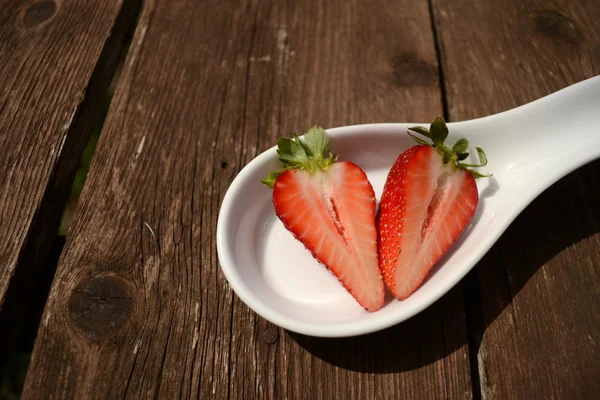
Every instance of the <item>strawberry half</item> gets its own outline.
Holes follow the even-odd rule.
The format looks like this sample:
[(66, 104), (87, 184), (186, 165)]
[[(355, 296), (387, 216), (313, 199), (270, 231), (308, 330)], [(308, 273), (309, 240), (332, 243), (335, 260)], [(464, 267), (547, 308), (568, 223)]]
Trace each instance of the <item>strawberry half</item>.
[(450, 150), (444, 143), (449, 131), (441, 118), (436, 118), (429, 128), (415, 127), (408, 129), (432, 139), (432, 145), (410, 134), (420, 144), (408, 149), (399, 156), (388, 174), (381, 199), (379, 213), (377, 217), (379, 256), (381, 270), (386, 284), (394, 296), (402, 300), (407, 298), (423, 283), (429, 272), (442, 256), (456, 240), (472, 218), (478, 203), (478, 194), (475, 178), (486, 176), (466, 167), (479, 167), (488, 163), (485, 154), (480, 148), (476, 148), (480, 159), (480, 164), (465, 164), (460, 161), (467, 158), (468, 140), (459, 139)]
[(329, 138), (323, 128), (313, 127), (305, 135), (303, 142), (295, 134), (293, 139), (279, 138), (277, 151), (284, 168), (271, 174), (262, 182), (273, 189), (273, 202), (276, 214), (286, 227), (312, 254), (315, 258), (332, 272), (362, 307), (369, 311), (376, 311), (384, 305), (384, 287), (378, 263), (377, 234), (375, 223), (376, 203), (374, 191), (364, 171), (353, 163), (346, 161), (337, 161), (337, 157), (329, 152)]

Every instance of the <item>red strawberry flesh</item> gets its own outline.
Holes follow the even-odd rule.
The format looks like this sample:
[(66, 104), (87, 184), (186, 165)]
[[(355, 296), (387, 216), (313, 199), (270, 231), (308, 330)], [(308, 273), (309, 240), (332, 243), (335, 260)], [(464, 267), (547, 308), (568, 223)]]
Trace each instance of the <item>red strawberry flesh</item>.
[[(380, 267), (386, 284), (394, 296), (402, 300), (407, 298), (423, 283), (430, 271), (462, 233), (474, 214), (478, 201), (478, 193), (474, 176), (483, 176), (464, 167), (485, 165), (485, 155), (481, 149), (477, 149), (482, 161), (481, 165), (460, 164), (457, 160), (468, 144), (465, 139), (459, 150), (451, 150), (443, 145), (444, 135), (441, 140), (437, 140), (437, 146), (423, 145), (411, 147), (399, 156), (389, 173), (382, 194), (377, 222)], [(424, 128), (425, 135), (430, 133)]]
[(293, 142), (286, 139), (278, 145), (280, 158), (286, 168), (271, 175), (262, 182), (273, 187), (273, 202), (276, 214), (285, 226), (311, 253), (313, 257), (329, 269), (363, 308), (369, 311), (376, 311), (384, 305), (384, 287), (378, 262), (377, 235), (375, 224), (376, 201), (373, 189), (364, 171), (356, 165), (348, 161), (336, 162), (336, 157), (332, 155), (325, 159), (320, 155), (328, 150), (328, 139), (324, 131), (312, 129), (305, 137), (306, 143), (300, 142), (296, 136)]
[(377, 257), (377, 235), (374, 222), (376, 204), (373, 190), (362, 170), (351, 162), (337, 162), (326, 172), (317, 172), (312, 175), (297, 169), (289, 170), (280, 175), (275, 184), (273, 197), (276, 213), (289, 231), (312, 253), (315, 258), (330, 269), (347, 289), (366, 310), (375, 311), (383, 305), (384, 292)]

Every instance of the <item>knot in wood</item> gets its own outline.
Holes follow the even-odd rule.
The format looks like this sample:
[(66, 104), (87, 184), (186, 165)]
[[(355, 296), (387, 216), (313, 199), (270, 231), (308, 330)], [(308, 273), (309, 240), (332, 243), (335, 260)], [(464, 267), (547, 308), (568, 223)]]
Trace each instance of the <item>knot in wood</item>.
[(70, 317), (73, 322), (85, 335), (89, 341), (99, 341), (112, 335), (119, 331), (124, 324), (128, 321), (131, 314), (133, 300), (127, 283), (118, 277), (101, 277), (83, 281), (74, 289), (69, 300), (69, 307)]
[(268, 344), (271, 345), (277, 342), (279, 338), (279, 332), (278, 328), (272, 326), (268, 328), (262, 333), (262, 341)]
[(23, 19), (23, 23), (26, 28), (31, 28), (39, 25), (51, 18), (56, 12), (57, 8), (56, 4), (50, 0), (43, 0), (41, 1), (35, 2), (26, 9)]
[(578, 42), (580, 38), (580, 34), (575, 25), (570, 19), (558, 11), (552, 10), (544, 10), (533, 13), (533, 25), (536, 32), (545, 38), (564, 43), (571, 44)]
[(439, 80), (437, 68), (430, 64), (422, 60), (420, 60), (413, 55), (409, 54), (401, 54), (391, 59), (391, 64), (393, 72), (393, 76), (392, 83), (398, 87), (407, 87), (424, 86), (438, 83)]

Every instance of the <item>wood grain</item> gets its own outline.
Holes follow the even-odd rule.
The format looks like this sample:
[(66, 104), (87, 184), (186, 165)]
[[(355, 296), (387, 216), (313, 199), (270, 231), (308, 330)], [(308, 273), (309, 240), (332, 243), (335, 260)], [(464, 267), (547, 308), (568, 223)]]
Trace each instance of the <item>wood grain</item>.
[[(476, 354), (480, 389), (482, 398), (594, 398), (600, 388), (600, 318), (594, 310), (600, 309), (600, 213), (597, 206), (600, 202), (600, 162), (594, 162), (566, 177), (550, 188), (525, 210), (468, 278), (469, 319), (472, 323), (472, 352)], [(595, 27), (600, 14), (600, 3), (593, 1), (509, 1), (500, 6), (495, 1), (439, 0), (434, 3), (444, 71), (449, 115), (452, 120), (463, 120), (503, 111), (523, 104), (600, 73), (600, 35)]]
[(220, 271), (216, 255), (215, 230), (221, 200), (236, 173), (261, 151), (273, 145), (277, 137), (319, 124), (325, 127), (366, 122), (427, 120), (442, 112), (438, 70), (427, 2), (397, 1), (241, 1), (145, 1), (140, 21), (110, 110), (44, 314), (27, 379), (24, 397), (109, 398), (133, 397), (200, 398), (472, 398), (462, 293), (459, 287), (412, 321), (371, 336), (339, 340), (314, 339), (285, 332), (253, 314), (234, 294)]
[(103, 1), (93, 5), (80, 1), (44, 1), (3, 1), (0, 17), (0, 159), (0, 371), (14, 342), (56, 232), (63, 207), (67, 198), (77, 165), (99, 111), (98, 107), (108, 87), (126, 35), (124, 26), (130, 26), (134, 19), (135, 8), (133, 3), (122, 8), (122, 1)]

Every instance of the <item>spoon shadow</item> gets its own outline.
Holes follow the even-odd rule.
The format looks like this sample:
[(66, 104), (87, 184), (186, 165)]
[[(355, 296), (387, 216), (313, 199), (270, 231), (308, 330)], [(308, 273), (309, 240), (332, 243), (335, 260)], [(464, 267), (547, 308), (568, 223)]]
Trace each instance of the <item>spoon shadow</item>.
[[(330, 364), (349, 370), (370, 373), (391, 373), (416, 369), (452, 354), (465, 344), (466, 331), (464, 321), (464, 309), (460, 288), (455, 287), (434, 304), (416, 316), (404, 322), (381, 331), (361, 336), (342, 338), (317, 338), (287, 331), (292, 339), (311, 354)], [(443, 332), (448, 333), (442, 337)]]
[[(362, 336), (346, 338), (319, 338), (288, 332), (288, 336), (304, 349), (325, 362), (352, 371), (383, 374), (415, 370), (449, 357), (449, 362), (462, 362), (464, 355), (470, 352), (471, 363), (475, 365), (483, 334), (542, 266), (571, 245), (600, 232), (600, 213), (593, 211), (593, 207), (600, 202), (600, 185), (597, 180), (591, 179), (600, 173), (600, 160), (597, 160), (564, 177), (535, 199), (517, 218), (498, 241), (462, 282), (431, 306), (411, 319), (382, 331)], [(548, 235), (538, 235), (539, 220), (545, 216), (561, 221), (580, 221), (553, 227), (555, 234), (551, 234), (552, 240), (548, 240)], [(490, 287), (500, 286), (497, 281), (499, 276), (511, 276), (509, 288), (504, 285), (502, 290), (488, 291)], [(512, 258), (516, 261), (505, 265), (502, 261), (502, 253), (507, 251), (518, 252), (520, 256)], [(493, 195), (498, 188), (493, 182), (480, 194), (482, 199)]]
[[(596, 160), (571, 173), (549, 188), (527, 207), (480, 262), (463, 280), (467, 300), (466, 309), (470, 324), (469, 330), (472, 353), (477, 354), (481, 345), (481, 341), (486, 331), (513, 301), (527, 284), (531, 277), (563, 251), (600, 233), (600, 213), (597, 206), (600, 202), (600, 160)], [(599, 282), (589, 281), (579, 292), (568, 292), (564, 288), (557, 296), (569, 296), (571, 302), (576, 304), (590, 295)], [(555, 308), (549, 311), (565, 318), (565, 313), (575, 313), (584, 320), (589, 320), (588, 309), (567, 307)], [(592, 248), (588, 248), (590, 260), (600, 261), (600, 248), (594, 246), (593, 240), (586, 240)], [(543, 284), (551, 270), (560, 267), (556, 261), (536, 280), (537, 284)], [(574, 258), (571, 265), (562, 265), (574, 269), (579, 268)], [(564, 271), (563, 277), (568, 277), (569, 271)], [(594, 325), (593, 317), (589, 324)], [(532, 295), (528, 294), (525, 301)], [(580, 327), (586, 327), (583, 322)], [(523, 322), (529, 324), (536, 322)]]

